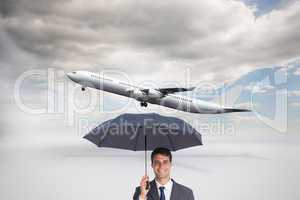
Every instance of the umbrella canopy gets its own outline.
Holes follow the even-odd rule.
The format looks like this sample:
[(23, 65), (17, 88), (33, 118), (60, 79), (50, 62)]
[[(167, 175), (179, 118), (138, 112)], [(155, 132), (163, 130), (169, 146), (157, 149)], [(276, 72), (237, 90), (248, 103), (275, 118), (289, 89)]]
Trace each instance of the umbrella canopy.
[(113, 119), (104, 122), (92, 130), (92, 131), (83, 137), (100, 147), (106, 147), (123, 149), (137, 151), (145, 151), (145, 173), (147, 176), (147, 150), (153, 150), (158, 147), (165, 147), (172, 151), (173, 151), (199, 145), (202, 145), (201, 135), (190, 125), (184, 121), (178, 118), (164, 116), (154, 113), (149, 113), (145, 114), (123, 114)]
[(170, 117), (164, 116), (154, 113), (148, 113), (144, 114), (123, 114), (113, 119), (104, 122), (85, 135), (84, 138), (90, 141), (100, 147), (107, 147), (123, 149), (136, 151), (153, 150), (158, 147), (164, 147), (174, 151), (198, 145), (202, 145), (201, 135), (193, 127), (183, 120), (175, 117)]

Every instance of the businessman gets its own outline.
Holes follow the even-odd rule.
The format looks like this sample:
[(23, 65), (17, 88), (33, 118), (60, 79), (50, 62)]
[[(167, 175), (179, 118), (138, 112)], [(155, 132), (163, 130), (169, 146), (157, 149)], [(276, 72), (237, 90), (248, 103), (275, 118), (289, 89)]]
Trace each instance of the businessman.
[(148, 176), (143, 176), (140, 182), (140, 186), (136, 188), (133, 198), (133, 200), (194, 200), (193, 191), (187, 187), (180, 184), (176, 182), (170, 178), (170, 174), (172, 166), (172, 155), (169, 149), (160, 147), (154, 150), (151, 155), (151, 164), (155, 175), (155, 179), (150, 182), (150, 187), (146, 190), (147, 181), (149, 180)]

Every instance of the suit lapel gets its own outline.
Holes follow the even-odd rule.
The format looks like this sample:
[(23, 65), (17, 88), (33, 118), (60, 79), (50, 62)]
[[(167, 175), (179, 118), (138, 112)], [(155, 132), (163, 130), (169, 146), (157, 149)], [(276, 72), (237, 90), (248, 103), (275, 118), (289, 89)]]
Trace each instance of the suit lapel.
[[(154, 200), (158, 200), (159, 198), (159, 196), (156, 183), (154, 179), (153, 181), (150, 182), (150, 190), (148, 194), (149, 197)], [(171, 179), (173, 183), (170, 199), (170, 200), (174, 200), (178, 199), (180, 195), (179, 192), (177, 183), (172, 179)]]
[(150, 195), (153, 200), (157, 200), (159, 199), (159, 195), (157, 189), (157, 188), (155, 180), (152, 180), (150, 183), (150, 191), (148, 193), (149, 197)]
[(172, 179), (171, 179), (173, 183), (172, 189), (171, 193), (170, 200), (174, 200), (179, 198), (178, 187), (177, 183)]

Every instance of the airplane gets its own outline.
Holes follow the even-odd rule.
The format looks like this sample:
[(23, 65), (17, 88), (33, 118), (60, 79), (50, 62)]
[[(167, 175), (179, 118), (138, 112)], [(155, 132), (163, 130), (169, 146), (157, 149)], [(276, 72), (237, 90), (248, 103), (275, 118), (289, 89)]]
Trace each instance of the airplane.
[(186, 112), (192, 113), (207, 114), (215, 114), (237, 112), (247, 112), (252, 111), (247, 109), (237, 108), (223, 107), (217, 104), (197, 99), (195, 99), (180, 95), (175, 94), (181, 92), (191, 91), (195, 89), (195, 87), (183, 88), (185, 87), (163, 88), (144, 88), (140, 87), (121, 81), (108, 77), (100, 76), (99, 74), (86, 71), (75, 71), (67, 73), (67, 77), (76, 83), (80, 84), (83, 92), (87, 87), (96, 89), (135, 99), (140, 102), (141, 107), (147, 107), (148, 103), (155, 104)]

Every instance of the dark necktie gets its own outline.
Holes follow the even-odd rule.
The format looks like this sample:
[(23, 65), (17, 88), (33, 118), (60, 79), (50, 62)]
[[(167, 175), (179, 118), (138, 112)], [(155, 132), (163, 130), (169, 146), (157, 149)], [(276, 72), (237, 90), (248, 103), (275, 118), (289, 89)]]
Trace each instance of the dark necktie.
[(159, 186), (160, 194), (160, 200), (166, 200), (164, 192), (165, 187), (161, 186), (160, 188)]

